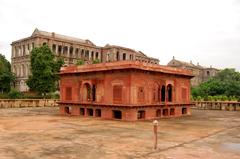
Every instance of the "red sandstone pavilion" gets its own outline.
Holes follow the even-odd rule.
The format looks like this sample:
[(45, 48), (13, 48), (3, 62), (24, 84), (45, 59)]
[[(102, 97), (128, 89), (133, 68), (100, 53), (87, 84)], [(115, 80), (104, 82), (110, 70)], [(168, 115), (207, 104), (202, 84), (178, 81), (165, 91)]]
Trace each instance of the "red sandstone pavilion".
[(118, 119), (128, 121), (155, 119), (167, 117), (177, 117), (185, 115), (190, 115), (190, 108), (191, 104), (190, 99), (190, 79), (193, 77), (191, 72), (187, 70), (158, 65), (154, 64), (142, 63), (138, 61), (120, 61), (118, 62), (102, 63), (98, 64), (75, 66), (62, 67), (60, 74), (60, 93), (61, 95), (59, 104), (60, 106), (60, 113), (78, 116), (85, 116), (96, 117), (104, 119)]

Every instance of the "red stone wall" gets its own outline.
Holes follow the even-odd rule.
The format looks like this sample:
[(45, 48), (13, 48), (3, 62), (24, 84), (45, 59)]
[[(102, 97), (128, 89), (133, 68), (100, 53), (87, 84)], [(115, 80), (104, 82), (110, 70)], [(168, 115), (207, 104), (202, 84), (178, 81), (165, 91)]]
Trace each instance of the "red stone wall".
[[(93, 74), (89, 73), (84, 75), (75, 75), (63, 76), (60, 83), (61, 87), (61, 101), (67, 101), (66, 96), (67, 98), (66, 89), (68, 88), (72, 88), (72, 102), (84, 102), (83, 98), (85, 89), (83, 85), (87, 83), (91, 85), (96, 85), (96, 103), (107, 103), (111, 104), (115, 103), (113, 100), (113, 86), (122, 86), (122, 98), (121, 102), (116, 102), (119, 104), (153, 104), (160, 103), (158, 97), (162, 95), (158, 92), (162, 85), (166, 86), (165, 97), (166, 104), (168, 97), (167, 88), (168, 84), (172, 85), (172, 103), (190, 103), (190, 80), (185, 78), (177, 77), (173, 75), (161, 74), (152, 74), (148, 72), (132, 71), (117, 71), (111, 72), (106, 73), (101, 73), (101, 72)], [(143, 88), (143, 95), (138, 91)], [(183, 88), (185, 91), (185, 98), (183, 98)], [(138, 98), (141, 94), (141, 99)], [(153, 93), (155, 88), (155, 94)]]
[[(191, 114), (190, 109), (190, 107), (186, 106), (174, 106), (168, 107), (170, 106), (160, 107), (155, 107), (135, 108), (131, 108), (111, 107), (106, 107), (97, 106), (99, 107), (94, 107), (90, 105), (86, 106), (75, 106), (77, 105), (73, 106), (71, 104), (65, 106), (61, 105), (60, 108), (60, 114), (65, 115), (79, 116), (86, 117), (97, 117), (96, 114), (96, 109), (102, 110), (101, 111), (101, 116), (98, 118), (105, 119), (114, 119), (113, 111), (117, 110), (122, 112), (122, 116), (120, 120), (130, 121), (143, 120), (150, 120), (164, 118), (174, 117), (178, 117), (182, 116), (189, 115)], [(138, 111), (144, 111), (144, 117), (139, 119), (138, 117), (139, 117)], [(92, 109), (94, 114), (90, 115), (88, 114), (87, 109)], [(83, 115), (80, 114), (80, 108), (84, 108), (84, 110), (85, 114)], [(69, 113), (65, 112), (65, 107), (69, 107), (70, 109)], [(161, 112), (160, 116), (157, 116), (157, 110), (160, 110)], [(187, 109), (186, 110), (185, 114), (183, 114), (183, 108)], [(164, 110), (168, 110), (166, 114), (163, 114)], [(174, 110), (173, 112), (170, 110)]]
[[(187, 77), (171, 74), (152, 72), (143, 70), (127, 69), (122, 70), (112, 70), (104, 71), (69, 74), (61, 75), (60, 88), (61, 95), (60, 100), (60, 114), (66, 114), (80, 116), (97, 117), (97, 109), (102, 112), (99, 118), (106, 119), (116, 119), (121, 113), (121, 120), (131, 121), (140, 120), (147, 120), (170, 117), (176, 117), (190, 114), (190, 79)], [(85, 115), (81, 115), (80, 108), (84, 108)], [(164, 103), (161, 99), (164, 92), (165, 94)], [(158, 109), (161, 113), (157, 116)], [(165, 86), (165, 92), (161, 90)], [(167, 93), (169, 89), (173, 93)], [(94, 86), (96, 87), (94, 96)], [(122, 111), (120, 112), (114, 112), (112, 111)], [(69, 93), (70, 88), (71, 88), (71, 92)], [(169, 102), (168, 100), (172, 98)]]

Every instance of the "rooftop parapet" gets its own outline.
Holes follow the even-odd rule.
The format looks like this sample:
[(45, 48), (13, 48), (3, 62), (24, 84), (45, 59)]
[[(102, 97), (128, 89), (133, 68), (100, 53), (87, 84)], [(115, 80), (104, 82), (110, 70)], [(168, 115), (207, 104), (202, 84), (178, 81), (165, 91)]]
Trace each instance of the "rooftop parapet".
[(79, 73), (92, 72), (105, 71), (114, 70), (133, 69), (142, 70), (146, 71), (163, 73), (170, 74), (181, 75), (186, 76), (193, 77), (192, 71), (184, 69), (177, 68), (171, 67), (166, 66), (162, 65), (147, 63), (145, 63), (137, 61), (117, 61), (115, 62), (101, 63), (97, 64), (83, 65), (77, 66), (79, 65), (73, 65), (61, 68), (60, 75), (65, 74)]

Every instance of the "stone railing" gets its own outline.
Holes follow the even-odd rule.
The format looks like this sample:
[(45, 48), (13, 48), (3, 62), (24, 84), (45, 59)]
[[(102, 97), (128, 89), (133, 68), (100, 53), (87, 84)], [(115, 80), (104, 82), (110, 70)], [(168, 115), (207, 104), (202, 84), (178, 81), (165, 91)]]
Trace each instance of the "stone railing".
[(234, 101), (195, 101), (192, 103), (196, 104), (192, 107), (194, 108), (201, 109), (218, 110), (223, 110), (236, 111), (240, 111), (240, 102)]
[(58, 106), (57, 101), (59, 100), (49, 99), (0, 99), (0, 108), (13, 108), (30, 107), (53, 107)]

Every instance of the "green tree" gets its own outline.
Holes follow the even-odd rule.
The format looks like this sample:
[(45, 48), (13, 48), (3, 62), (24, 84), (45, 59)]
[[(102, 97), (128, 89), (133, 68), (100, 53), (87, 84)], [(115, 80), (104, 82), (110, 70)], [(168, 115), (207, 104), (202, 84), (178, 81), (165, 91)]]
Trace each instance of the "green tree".
[(41, 95), (45, 96), (43, 97), (45, 98), (47, 93), (56, 91), (57, 86), (56, 84), (59, 79), (58, 73), (60, 69), (64, 62), (63, 59), (55, 59), (53, 54), (49, 47), (45, 45), (38, 48), (34, 48), (31, 52), (31, 70), (32, 74), (29, 78), (27, 82), (27, 84), (31, 90), (35, 91)]
[(234, 96), (240, 98), (240, 73), (236, 71), (234, 70), (236, 69), (228, 69), (228, 68), (219, 72), (216, 76), (201, 84), (197, 87), (192, 88), (192, 94), (193, 98), (197, 98), (195, 97), (200, 96), (206, 99), (207, 99), (208, 96), (215, 96), (220, 100), (227, 100), (227, 96), (228, 97)]
[(11, 71), (11, 66), (10, 64), (5, 57), (6, 56), (4, 56), (0, 54), (0, 93), (7, 92), (9, 92), (11, 87), (11, 82), (13, 82), (15, 78), (15, 77)]

